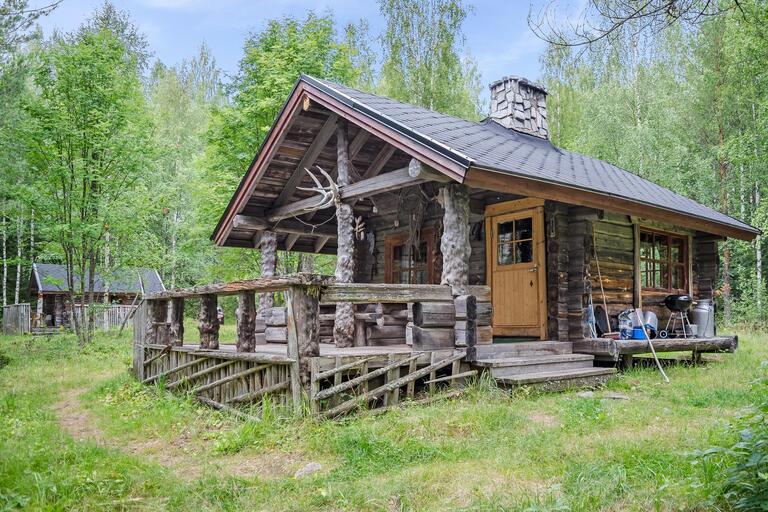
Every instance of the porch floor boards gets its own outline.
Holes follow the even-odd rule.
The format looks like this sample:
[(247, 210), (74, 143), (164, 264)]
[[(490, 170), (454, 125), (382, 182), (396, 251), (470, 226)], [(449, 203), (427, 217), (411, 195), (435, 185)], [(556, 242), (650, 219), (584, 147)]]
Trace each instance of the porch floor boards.
[[(651, 352), (647, 340), (617, 340), (602, 338), (593, 338), (579, 341), (573, 343), (573, 351), (577, 353), (589, 354), (594, 355), (597, 361), (615, 363), (638, 354), (646, 354)], [(680, 338), (656, 339), (652, 340), (653, 348), (657, 353), (668, 352), (690, 352), (694, 354), (723, 352), (734, 353), (738, 346), (738, 336), (718, 336), (709, 338)]]

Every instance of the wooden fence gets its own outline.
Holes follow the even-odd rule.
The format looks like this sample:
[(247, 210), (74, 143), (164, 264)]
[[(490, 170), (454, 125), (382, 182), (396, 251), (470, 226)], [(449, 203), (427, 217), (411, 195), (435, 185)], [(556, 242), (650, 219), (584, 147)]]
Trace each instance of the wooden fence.
[(3, 335), (10, 335), (27, 334), (31, 332), (31, 309), (29, 303), (9, 305), (3, 307)]
[(246, 414), (236, 410), (233, 406), (262, 403), (268, 397), (275, 407), (291, 407), (300, 411), (300, 395), (294, 396), (291, 385), (291, 373), (294, 360), (280, 355), (201, 350), (188, 347), (175, 347), (167, 345), (146, 345), (143, 352), (145, 359), (142, 363), (141, 374), (146, 376), (141, 382), (147, 384), (163, 380), (166, 390), (191, 390), (196, 400), (218, 409), (227, 410), (245, 418)]
[[(312, 358), (311, 363), (310, 409), (313, 414), (325, 417), (332, 418), (360, 409), (394, 407), (400, 404), (402, 392), (409, 401), (428, 401), (439, 383), (446, 383), (455, 387), (466, 378), (477, 374), (476, 370), (463, 369), (461, 360), (465, 358), (467, 352), (450, 350), (403, 354), (395, 354), (326, 358), (320, 357)], [(417, 383), (423, 388), (425, 397), (417, 399)], [(329, 369), (323, 369), (324, 362), (331, 360)], [(447, 369), (446, 374), (438, 377), (438, 370)]]
[[(114, 304), (106, 305), (97, 303), (92, 306), (94, 313), (94, 320), (97, 326), (100, 322), (103, 329), (106, 330), (116, 327), (120, 327), (125, 319), (138, 306), (132, 305), (126, 305)], [(77, 304), (74, 310), (78, 320), (82, 320), (84, 306)]]

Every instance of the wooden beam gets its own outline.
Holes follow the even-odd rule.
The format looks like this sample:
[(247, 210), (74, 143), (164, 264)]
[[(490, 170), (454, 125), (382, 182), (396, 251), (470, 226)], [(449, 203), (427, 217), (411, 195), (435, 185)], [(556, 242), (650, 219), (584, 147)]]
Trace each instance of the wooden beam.
[(256, 232), (255, 232), (252, 238), (253, 246), (255, 248), (259, 248), (263, 236), (263, 232), (262, 231), (258, 231)]
[(322, 225), (314, 228), (298, 221), (288, 219), (279, 221), (276, 225), (273, 221), (269, 221), (262, 218), (244, 215), (237, 215), (234, 220), (234, 227), (242, 229), (263, 230), (270, 230), (276, 232), (309, 236), (325, 236), (331, 238), (336, 238), (336, 228), (332, 225)]
[(315, 253), (319, 253), (323, 248), (330, 238), (331, 237), (321, 236), (316, 239), (314, 246), (314, 251)]
[(332, 113), (328, 118), (310, 145), (305, 152), (301, 160), (293, 172), (286, 185), (274, 203), (280, 205), (291, 199), (297, 187), (300, 183), (304, 175), (305, 168), (311, 168), (335, 131), (338, 118), (338, 114)]
[(324, 288), (321, 294), (321, 302), (328, 303), (348, 302), (355, 303), (396, 303), (442, 301), (450, 301), (454, 299), (450, 286), (433, 285), (383, 284), (341, 283), (334, 283)]
[(294, 245), (301, 235), (296, 233), (290, 233), (287, 237), (285, 241), (285, 251), (290, 251)]
[(362, 179), (369, 179), (378, 175), (394, 153), (396, 149), (393, 145), (386, 144), (375, 157), (362, 177)]
[[(451, 179), (436, 171), (427, 170), (415, 177), (410, 176), (408, 166), (393, 171), (353, 183), (339, 188), (339, 193), (342, 200), (347, 201), (370, 196), (431, 181), (444, 182), (452, 181)], [(291, 217), (294, 213), (316, 205), (320, 202), (316, 196), (279, 206), (266, 213), (266, 221), (274, 222)]]
[(191, 288), (168, 290), (148, 295), (146, 299), (164, 299), (178, 297), (198, 298), (207, 295), (213, 294), (223, 296), (237, 295), (244, 291), (250, 291), (261, 293), (284, 291), (293, 286), (324, 286), (332, 281), (332, 277), (313, 275), (302, 275), (298, 275), (255, 279), (195, 286)]

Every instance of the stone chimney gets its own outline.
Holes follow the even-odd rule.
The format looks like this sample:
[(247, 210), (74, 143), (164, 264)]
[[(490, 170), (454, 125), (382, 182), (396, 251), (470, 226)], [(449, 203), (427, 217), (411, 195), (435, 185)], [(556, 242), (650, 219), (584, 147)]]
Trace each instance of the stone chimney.
[(507, 128), (548, 140), (548, 128), (546, 108), (546, 99), (547, 93), (544, 87), (521, 77), (509, 76), (491, 83), (491, 109), (490, 118)]

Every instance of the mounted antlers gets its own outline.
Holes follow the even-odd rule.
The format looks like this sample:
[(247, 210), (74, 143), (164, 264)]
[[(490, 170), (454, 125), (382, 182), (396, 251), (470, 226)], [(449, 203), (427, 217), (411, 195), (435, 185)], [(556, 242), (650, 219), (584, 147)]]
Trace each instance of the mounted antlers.
[(304, 169), (316, 185), (315, 187), (295, 187), (299, 190), (315, 192), (320, 195), (318, 204), (294, 212), (292, 216), (298, 216), (315, 211), (335, 206), (340, 201), (340, 197), (337, 185), (329, 174), (317, 165), (318, 170), (329, 182), (329, 186), (323, 186), (319, 179), (307, 168)]
[[(299, 190), (318, 193), (319, 195), (319, 202), (314, 205), (300, 209), (292, 213), (292, 216), (298, 217), (304, 214), (313, 212), (334, 206), (338, 206), (341, 201), (338, 186), (331, 176), (325, 171), (321, 167), (317, 166), (318, 171), (328, 180), (328, 186), (323, 186), (320, 180), (307, 167), (305, 170), (315, 184), (315, 187), (295, 187)], [(360, 240), (364, 239), (365, 223), (361, 215), (355, 218), (354, 232), (356, 237)]]

